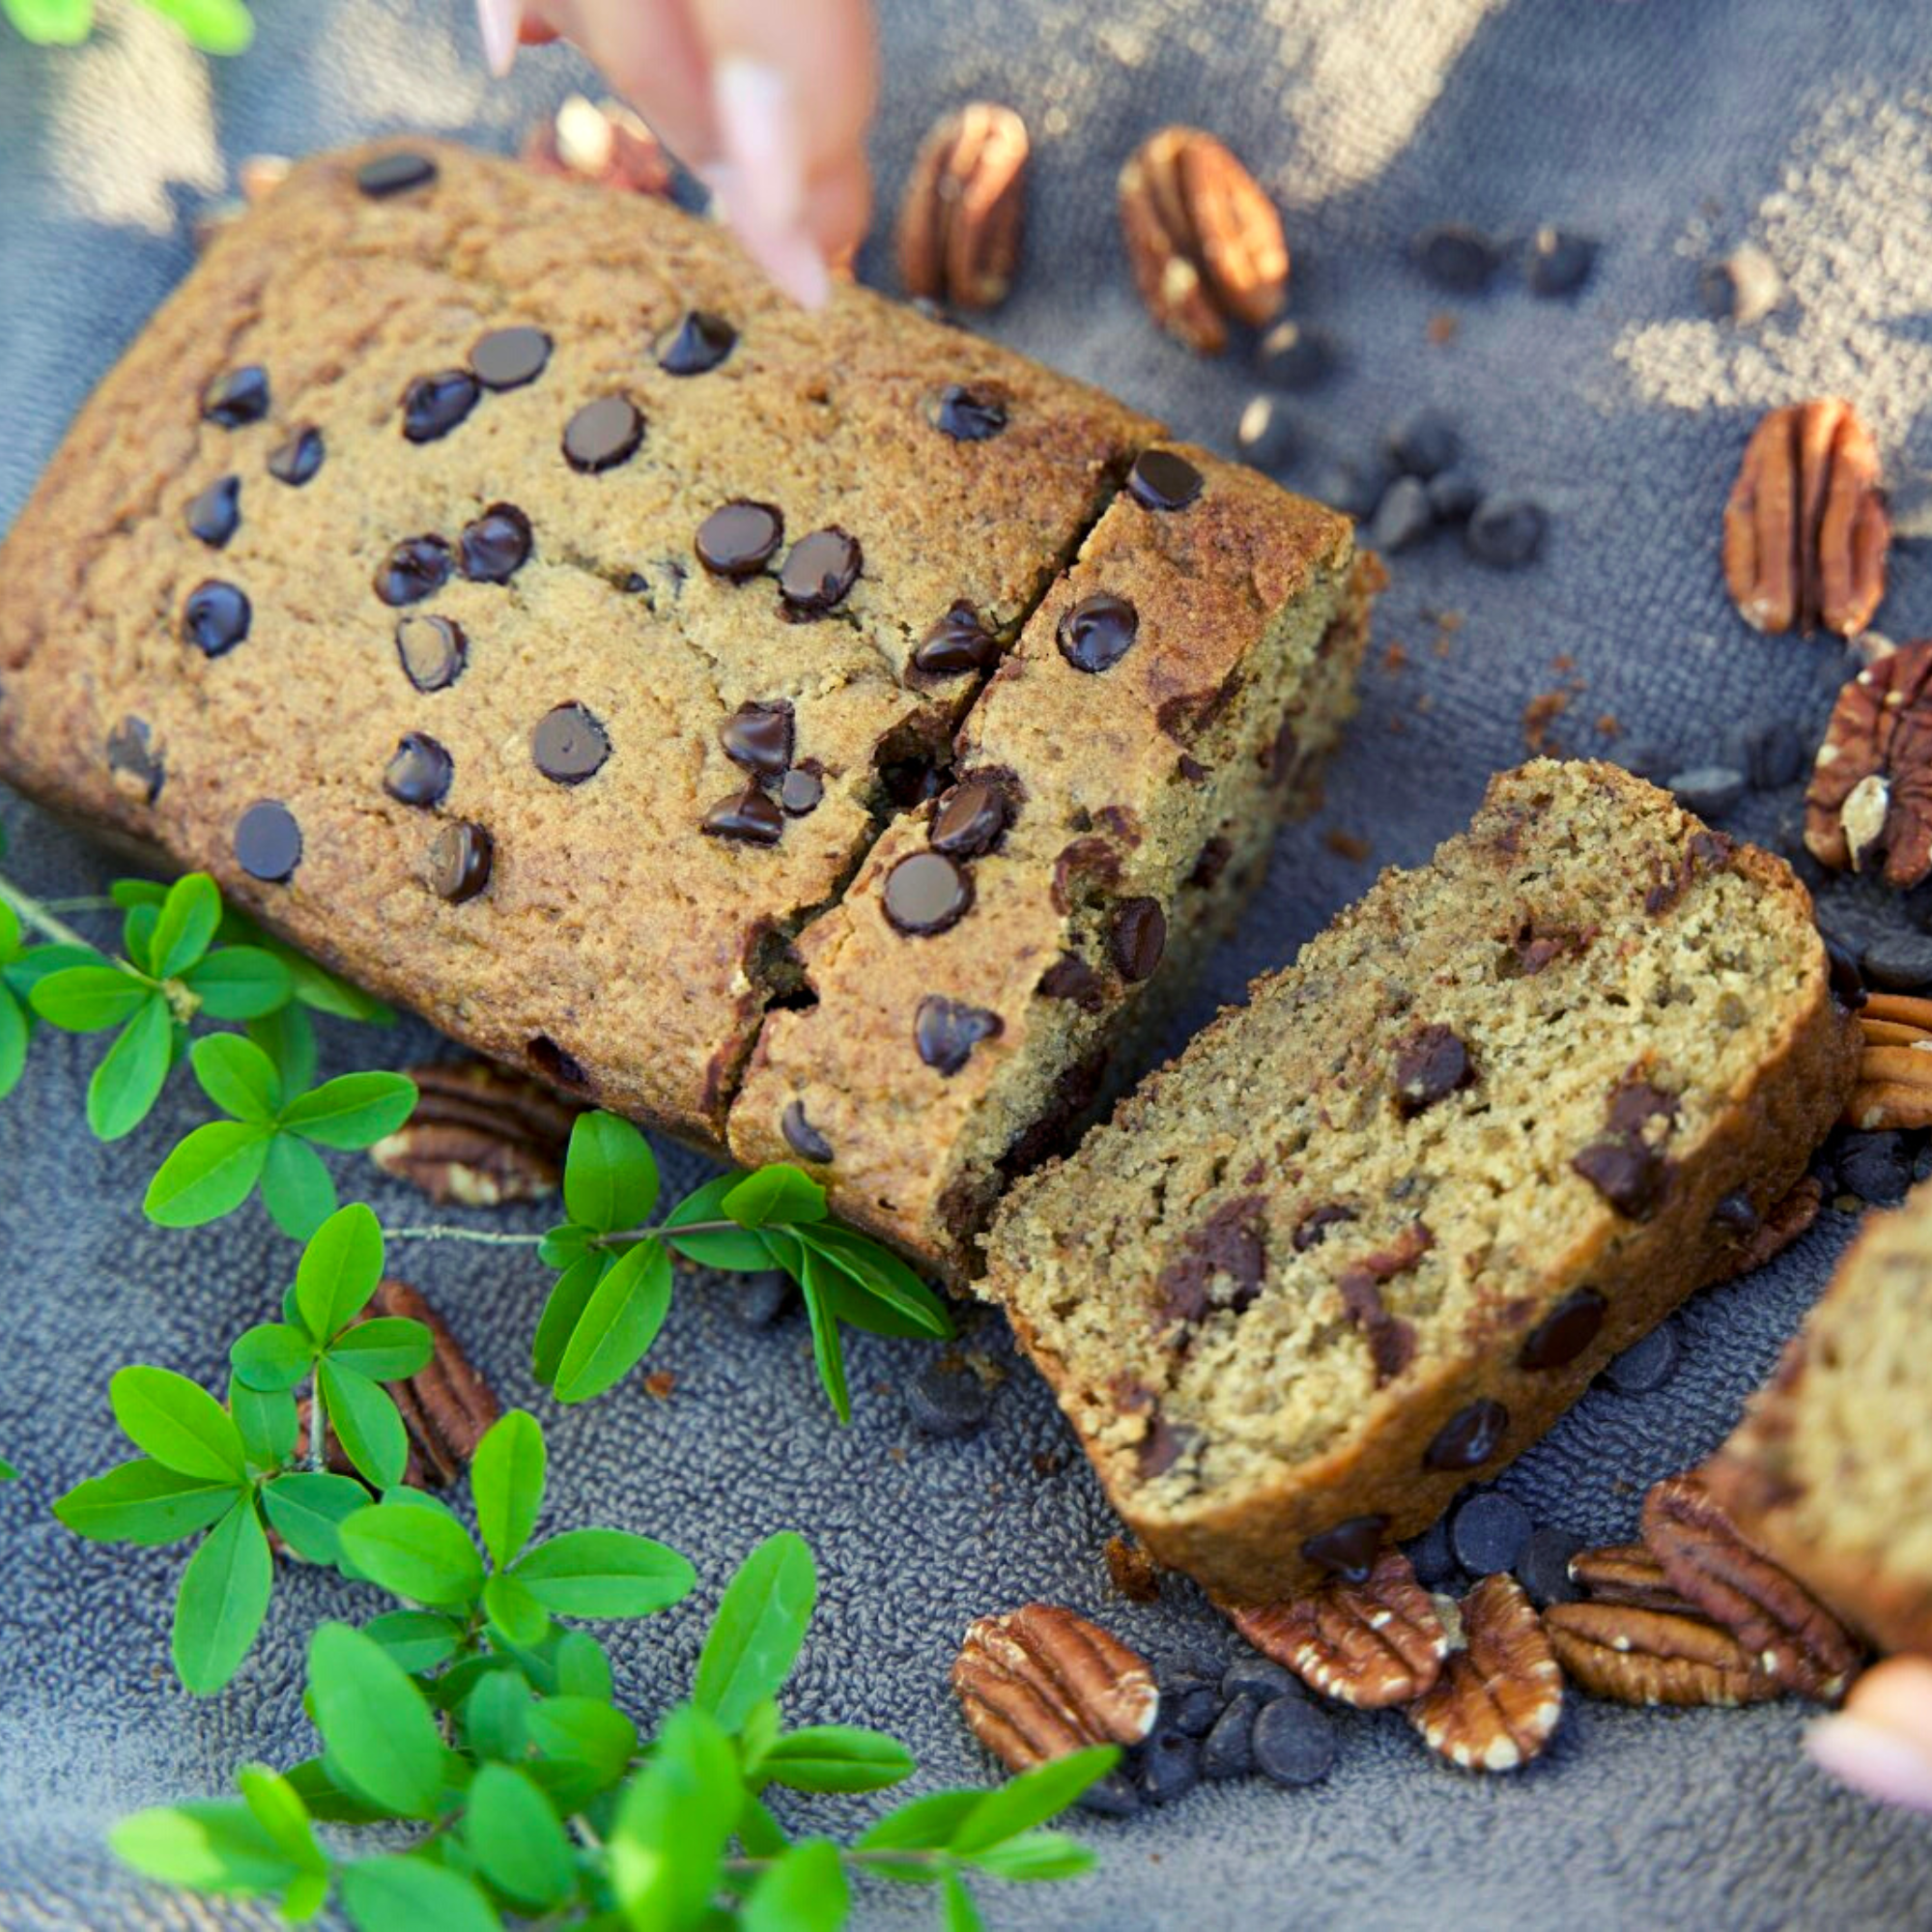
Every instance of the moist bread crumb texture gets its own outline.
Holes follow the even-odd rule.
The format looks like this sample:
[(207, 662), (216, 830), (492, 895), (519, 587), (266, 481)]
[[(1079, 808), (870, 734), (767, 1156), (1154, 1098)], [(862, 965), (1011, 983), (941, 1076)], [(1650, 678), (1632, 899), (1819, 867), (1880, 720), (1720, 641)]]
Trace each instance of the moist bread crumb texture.
[(1115, 1502), (1155, 1555), (1231, 1600), (1272, 1601), (1329, 1574), (1363, 1571), (1380, 1541), (1420, 1531), (1468, 1481), (1491, 1474), (1548, 1427), (1605, 1362), (1723, 1265), (1730, 1237), (1719, 1203), (1741, 1191), (1761, 1215), (1794, 1183), (1839, 1109), (1855, 1065), (1856, 1030), (1833, 1002), (1807, 895), (1780, 861), (1710, 832), (1662, 792), (1605, 764), (1538, 761), (1493, 781), (1473, 824), (1418, 871), (1386, 871), (1366, 896), (1138, 1090), (1070, 1158), (1019, 1184), (995, 1221), (988, 1287), (1053, 1384)]
[(1925, 1502), (1932, 1478), (1932, 1438), (1921, 1387), (1924, 1338), (1932, 1328), (1932, 1185), (1919, 1185), (1899, 1210), (1871, 1216), (1745, 1420), (1701, 1474), (1747, 1536), (1881, 1648), (1932, 1654), (1932, 1519)]

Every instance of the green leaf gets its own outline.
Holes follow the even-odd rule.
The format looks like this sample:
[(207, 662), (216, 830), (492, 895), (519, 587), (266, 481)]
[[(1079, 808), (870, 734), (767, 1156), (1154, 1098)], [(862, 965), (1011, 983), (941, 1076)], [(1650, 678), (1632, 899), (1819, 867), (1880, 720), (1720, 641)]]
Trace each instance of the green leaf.
[(356, 1322), (340, 1333), (329, 1347), (329, 1357), (379, 1382), (394, 1382), (414, 1375), (428, 1363), (434, 1351), (434, 1338), (426, 1324), (410, 1318), (381, 1317)]
[(1009, 1882), (1038, 1882), (1070, 1879), (1094, 1869), (1097, 1861), (1093, 1850), (1065, 1833), (1052, 1832), (1033, 1832), (972, 1855), (968, 1861), (976, 1868)]
[(416, 1855), (395, 1854), (359, 1861), (342, 1867), (339, 1882), (344, 1908), (357, 1932), (500, 1932), (501, 1919), (469, 1878)]
[(204, 53), (218, 56), (232, 56), (246, 50), (253, 39), (253, 21), (243, 0), (144, 0), (145, 6), (176, 23), (192, 45)]
[(539, 1321), (532, 1346), (532, 1370), (538, 1380), (548, 1387), (554, 1385), (565, 1350), (597, 1287), (615, 1264), (614, 1256), (600, 1250), (568, 1264), (552, 1289)]
[(731, 1744), (714, 1717), (690, 1705), (675, 1708), (663, 1721), (651, 1759), (626, 1791), (607, 1844), (611, 1887), (633, 1932), (668, 1932), (698, 1923), (719, 1883), (724, 1848), (742, 1810), (743, 1791)]
[(291, 1130), (315, 1143), (336, 1149), (362, 1149), (404, 1125), (413, 1109), (418, 1095), (414, 1084), (404, 1075), (378, 1071), (344, 1074), (294, 1098), (283, 1111), (283, 1124)]
[(281, 1100), (281, 1084), (273, 1065), (264, 1050), (246, 1038), (231, 1034), (213, 1034), (195, 1040), (189, 1052), (194, 1076), (209, 1099), (224, 1113), (236, 1119), (267, 1125), (272, 1124)]
[(384, 1252), (383, 1233), (372, 1208), (358, 1201), (342, 1208), (327, 1218), (307, 1242), (298, 1266), (295, 1298), (304, 1325), (317, 1343), (328, 1343), (365, 1307), (381, 1282)]
[(639, 1747), (637, 1728), (630, 1719), (607, 1703), (587, 1698), (557, 1696), (535, 1704), (528, 1713), (527, 1731), (530, 1742), (552, 1762), (582, 1766), (597, 1789), (611, 1785), (623, 1776)]
[(8, 962), (17, 957), (22, 950), (23, 930), (20, 919), (14, 907), (4, 895), (0, 895), (0, 963)]
[(824, 1280), (825, 1264), (815, 1252), (805, 1252), (803, 1289), (810, 1324), (815, 1368), (822, 1385), (841, 1424), (850, 1423), (851, 1407), (837, 1316)]
[(392, 1814), (352, 1791), (334, 1776), (324, 1758), (316, 1757), (299, 1762), (286, 1773), (287, 1781), (303, 1801), (312, 1819), (321, 1822), (350, 1824), (377, 1823)]
[(128, 1463), (71, 1489), (52, 1505), (54, 1515), (67, 1528), (90, 1541), (157, 1546), (176, 1541), (216, 1521), (234, 1506), (238, 1492), (233, 1478), (183, 1475), (146, 1458)]
[(632, 1370), (649, 1349), (668, 1312), (672, 1284), (669, 1257), (655, 1239), (641, 1241), (625, 1252), (594, 1290), (564, 1349), (554, 1390), (559, 1403), (579, 1403), (605, 1392)]
[(297, 1000), (306, 1009), (379, 1027), (392, 1025), (395, 1016), (391, 1009), (362, 990), (335, 978), (305, 956), (274, 942), (270, 948), (284, 962), (292, 976)]
[(537, 1248), (538, 1259), (544, 1265), (560, 1270), (567, 1268), (584, 1257), (590, 1250), (590, 1244), (596, 1237), (596, 1231), (569, 1223), (554, 1227), (545, 1233)]
[(725, 1215), (746, 1229), (823, 1220), (827, 1213), (825, 1190), (798, 1168), (785, 1162), (757, 1169), (724, 1193), (721, 1204)]
[(142, 1810), (117, 1822), (109, 1831), (109, 1843), (116, 1856), (139, 1873), (159, 1882), (215, 1895), (242, 1895), (278, 1891), (298, 1870), (246, 1804), (233, 1802), (202, 1802)]
[(221, 917), (221, 899), (213, 879), (204, 872), (185, 874), (170, 887), (159, 909), (149, 946), (153, 977), (163, 980), (178, 978), (202, 958), (214, 935)]
[(555, 1651), (556, 1689), (559, 1695), (611, 1702), (614, 1692), (611, 1666), (602, 1645), (585, 1632), (568, 1631), (561, 1634)]
[[(840, 1318), (876, 1332), (950, 1339), (955, 1327), (942, 1300), (902, 1260), (865, 1236), (831, 1223), (799, 1232), (798, 1236), (875, 1306), (855, 1315), (841, 1296), (838, 1310)], [(895, 1320), (882, 1319), (886, 1311)]]
[(606, 1233), (638, 1228), (647, 1219), (658, 1194), (658, 1169), (647, 1141), (633, 1123), (606, 1112), (592, 1112), (578, 1116), (571, 1133), (563, 1179), (564, 1206), (573, 1222)]
[(238, 1376), (230, 1374), (226, 1405), (242, 1438), (250, 1467), (266, 1470), (279, 1469), (293, 1455), (299, 1427), (296, 1402), (286, 1389), (259, 1391), (243, 1383)]
[(288, 1133), (277, 1132), (270, 1142), (260, 1180), (263, 1202), (277, 1228), (291, 1238), (306, 1241), (336, 1208), (337, 1197), (334, 1182), (325, 1163), (308, 1144)]
[(0, 983), (0, 1097), (5, 1097), (16, 1086), (24, 1071), (30, 1034), (30, 1020), (14, 994), (4, 983)]
[(340, 1525), (348, 1519), (370, 1506), (369, 1492), (352, 1478), (325, 1471), (291, 1471), (275, 1477), (262, 1489), (263, 1503), (270, 1524), (299, 1558), (332, 1568), (341, 1564)]
[(529, 1690), (516, 1669), (501, 1659), (470, 1659), (472, 1664), (494, 1666), (480, 1671), (461, 1702), (464, 1716), (464, 1733), (470, 1749), (479, 1756), (504, 1761), (524, 1759), (528, 1745), (532, 1703)]
[(183, 1574), (176, 1603), (170, 1652), (176, 1672), (185, 1687), (196, 1694), (210, 1695), (228, 1682), (246, 1655), (266, 1616), (272, 1585), (272, 1559), (251, 1494), (241, 1497), (197, 1549)]
[(223, 1121), (194, 1128), (168, 1155), (147, 1188), (143, 1206), (149, 1219), (163, 1227), (199, 1226), (231, 1212), (246, 1199), (263, 1170), (271, 1135), (256, 1124)]
[(603, 1619), (649, 1615), (680, 1601), (696, 1585), (696, 1572), (685, 1558), (668, 1547), (634, 1533), (605, 1528), (585, 1528), (562, 1533), (538, 1545), (514, 1564), (511, 1574), (553, 1614)]
[(765, 1540), (747, 1558), (724, 1592), (699, 1658), (693, 1685), (693, 1703), (714, 1715), (726, 1731), (735, 1731), (757, 1701), (776, 1694), (791, 1671), (815, 1603), (816, 1571), (809, 1547), (797, 1533), (782, 1530)]
[(286, 1322), (260, 1323), (242, 1332), (230, 1346), (230, 1362), (237, 1377), (251, 1390), (269, 1392), (292, 1389), (306, 1377), (314, 1361), (316, 1347), (306, 1332)]
[(1063, 1811), (1116, 1766), (1121, 1754), (1116, 1747), (1104, 1746), (1079, 1750), (1037, 1766), (982, 1796), (978, 1804), (956, 1827), (948, 1847), (957, 1857), (965, 1858), (1022, 1834)]
[(305, 1805), (298, 1792), (276, 1772), (259, 1764), (242, 1766), (237, 1773), (237, 1784), (248, 1808), (264, 1832), (300, 1871), (327, 1872), (327, 1861), (314, 1834)]
[(397, 1505), (380, 1504), (359, 1511), (342, 1523), (339, 1532), (343, 1551), (362, 1576), (396, 1596), (435, 1607), (469, 1608), (481, 1593), (484, 1577), (481, 1560), (466, 1530), (453, 1519)]
[(748, 1791), (737, 1829), (740, 1843), (748, 1857), (770, 1858), (780, 1855), (788, 1843), (785, 1833), (774, 1816), (755, 1795)]
[(313, 1082), (317, 1062), (317, 1051), (313, 1024), (304, 1009), (289, 1004), (263, 1017), (248, 1021), (245, 1035), (270, 1057), (275, 1066), (284, 1094), (305, 1091)]
[(33, 987), (55, 972), (78, 965), (99, 966), (103, 963), (101, 954), (89, 947), (64, 944), (43, 944), (8, 958), (0, 958), (0, 981), (11, 987), (24, 1004), (28, 1002)]
[(168, 888), (163, 881), (130, 878), (118, 878), (110, 884), (108, 895), (116, 906), (126, 911), (141, 906), (159, 907), (165, 900)]
[(724, 1199), (740, 1183), (740, 1175), (728, 1174), (714, 1179), (684, 1199), (665, 1219), (666, 1237), (677, 1251), (701, 1264), (725, 1272), (763, 1272), (774, 1266), (772, 1255), (758, 1235), (739, 1228), (679, 1236), (670, 1232), (688, 1223), (724, 1220)]
[(89, 1127), (104, 1143), (124, 1137), (148, 1117), (164, 1084), (174, 1057), (175, 1020), (164, 997), (157, 993), (151, 995), (119, 1035), (92, 1073), (87, 1094), (86, 1112)]
[(756, 1773), (791, 1789), (818, 1792), (855, 1792), (881, 1789), (900, 1781), (917, 1769), (913, 1756), (898, 1740), (859, 1726), (827, 1725), (803, 1728), (781, 1736), (758, 1760)]
[(354, 1467), (381, 1491), (400, 1484), (409, 1453), (406, 1433), (394, 1402), (382, 1387), (327, 1355), (318, 1367), (318, 1389), (337, 1435)]
[(328, 1622), (312, 1634), (308, 1654), (309, 1696), (317, 1728), (325, 1742), (329, 1767), (357, 1794), (401, 1817), (428, 1818), (434, 1816), (443, 1782), (443, 1747), (431, 1713), (409, 1675), (373, 1638), (345, 1625)]
[(526, 1776), (503, 1764), (482, 1765), (469, 1789), (463, 1838), (487, 1881), (523, 1906), (538, 1911), (562, 1903), (577, 1888), (576, 1861), (570, 1839), (547, 1798)]
[(470, 1465), (470, 1487), (483, 1545), (497, 1567), (509, 1565), (527, 1543), (542, 1504), (546, 1482), (547, 1451), (541, 1428), (527, 1411), (514, 1408), (501, 1416), (480, 1439)]
[(163, 1466), (187, 1475), (244, 1484), (248, 1481), (245, 1453), (234, 1422), (213, 1396), (186, 1378), (161, 1368), (134, 1364), (117, 1371), (110, 1382), (110, 1400), (117, 1421), (135, 1445)]
[(380, 1614), (362, 1627), (365, 1634), (380, 1644), (388, 1656), (410, 1674), (418, 1675), (436, 1668), (454, 1656), (463, 1635), (462, 1626), (455, 1619), (428, 1610), (405, 1609)]
[(551, 1627), (550, 1617), (536, 1596), (513, 1576), (498, 1574), (488, 1578), (482, 1589), (482, 1606), (493, 1632), (501, 1638), (504, 1645), (517, 1650), (529, 1650), (542, 1643)]
[(141, 976), (112, 966), (75, 965), (45, 975), (33, 985), (29, 1001), (38, 1016), (65, 1032), (94, 1032), (123, 1025), (155, 994), (152, 985)]
[(983, 1921), (974, 1901), (956, 1871), (947, 1870), (942, 1875), (944, 1920), (943, 1932), (983, 1932)]
[(210, 1018), (232, 1021), (255, 1021), (284, 1010), (293, 998), (293, 982), (287, 968), (274, 955), (254, 947), (227, 947), (207, 955), (181, 977), (201, 1003), (201, 1010)]
[(837, 1932), (845, 1922), (850, 1906), (849, 1889), (837, 1845), (824, 1838), (811, 1838), (793, 1845), (763, 1872), (742, 1906), (739, 1923), (745, 1932)]
[(128, 961), (138, 970), (146, 972), (149, 966), (152, 937), (158, 922), (158, 901), (135, 906), (129, 909), (123, 923), (123, 950)]
[(948, 1789), (922, 1796), (895, 1808), (873, 1824), (858, 1841), (858, 1850), (926, 1850), (946, 1847), (966, 1818), (975, 1810), (987, 1793), (978, 1789)]

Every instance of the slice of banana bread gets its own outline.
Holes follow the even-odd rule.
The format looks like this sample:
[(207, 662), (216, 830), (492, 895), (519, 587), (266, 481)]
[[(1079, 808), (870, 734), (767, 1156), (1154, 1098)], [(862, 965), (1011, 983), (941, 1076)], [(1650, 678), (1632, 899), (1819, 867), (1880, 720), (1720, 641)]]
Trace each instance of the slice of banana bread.
[(1832, 1283), (1738, 1429), (1701, 1473), (1747, 1537), (1883, 1648), (1932, 1654), (1932, 1516), (1925, 1501), (1932, 1475), (1932, 1406), (1928, 1406), (1923, 1346), (1932, 1325), (1932, 1182), (1918, 1187), (1899, 1210), (1873, 1216), (1841, 1260)]
[(1660, 791), (1605, 764), (1538, 761), (1494, 780), (1474, 823), (1417, 872), (1386, 871), (1366, 897), (1142, 1086), (1070, 1158), (1018, 1184), (994, 1224), (987, 1287), (1054, 1387), (1116, 1504), (1155, 1556), (1231, 1601), (1278, 1601), (1329, 1574), (1364, 1574), (1381, 1541), (1423, 1529), (1471, 1477), (1491, 1473), (1547, 1429), (1606, 1361), (1725, 1264), (1745, 1205), (1762, 1214), (1794, 1183), (1840, 1107), (1855, 1066), (1856, 1031), (1834, 1002), (1807, 895), (1781, 861), (1710, 832)]

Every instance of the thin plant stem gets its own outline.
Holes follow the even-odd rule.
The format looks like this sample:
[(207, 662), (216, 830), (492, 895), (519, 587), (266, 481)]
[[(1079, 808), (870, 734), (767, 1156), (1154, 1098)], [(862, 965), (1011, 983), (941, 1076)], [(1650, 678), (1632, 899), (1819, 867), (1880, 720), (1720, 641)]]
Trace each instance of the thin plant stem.
[(0, 875), (0, 897), (10, 904), (22, 920), (54, 941), (91, 951), (98, 951), (91, 941), (57, 916), (51, 905), (27, 893), (11, 880)]
[[(430, 1224), (412, 1227), (383, 1228), (385, 1240), (460, 1240), (483, 1244), (514, 1246), (536, 1245), (545, 1238), (544, 1235), (472, 1229), (452, 1224)], [(634, 1228), (598, 1236), (593, 1246), (667, 1236), (674, 1240), (685, 1236), (728, 1232), (743, 1232), (737, 1223), (722, 1220), (668, 1226), (662, 1225)]]
[(311, 1383), (307, 1452), (304, 1464), (310, 1471), (321, 1471), (325, 1465), (327, 1419), (318, 1378)]

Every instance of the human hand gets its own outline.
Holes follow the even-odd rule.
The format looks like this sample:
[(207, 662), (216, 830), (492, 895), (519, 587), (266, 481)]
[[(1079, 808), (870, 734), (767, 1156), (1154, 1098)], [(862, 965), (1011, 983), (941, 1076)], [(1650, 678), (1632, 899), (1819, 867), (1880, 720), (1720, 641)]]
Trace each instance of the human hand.
[(868, 0), (476, 0), (484, 46), (493, 72), (507, 73), (519, 45), (566, 37), (599, 67), (671, 150), (709, 185), (749, 250), (781, 288), (808, 306), (819, 306), (831, 292), (830, 267), (843, 265), (864, 235), (870, 213), (870, 183), (863, 144), (876, 94), (876, 47)]
[(1857, 1680), (1841, 1711), (1812, 1725), (1805, 1736), (1808, 1755), (1832, 1776), (1878, 1800), (1932, 1813), (1932, 1661), (1900, 1655), (1877, 1664)]

